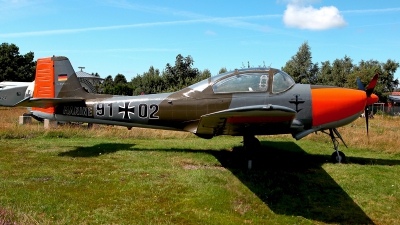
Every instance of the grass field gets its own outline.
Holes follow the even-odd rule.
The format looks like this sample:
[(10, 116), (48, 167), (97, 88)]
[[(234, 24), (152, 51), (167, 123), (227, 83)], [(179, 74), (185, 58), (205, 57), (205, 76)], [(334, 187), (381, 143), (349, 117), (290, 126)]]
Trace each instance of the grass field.
[(349, 148), (339, 145), (346, 154), (349, 162), (345, 164), (333, 164), (328, 162), (333, 149), (329, 137), (321, 134), (313, 134), (297, 142), (287, 135), (271, 136), (259, 136), (263, 148), (254, 155), (253, 169), (248, 170), (246, 156), (243, 151), (240, 137), (218, 137), (208, 140), (198, 138), (188, 133), (142, 129), (133, 129), (129, 132), (126, 128), (103, 126), (89, 130), (83, 126), (61, 126), (54, 130), (45, 130), (40, 122), (22, 126), (18, 125), (18, 118), (26, 109), (0, 108), (0, 224), (400, 224), (400, 175), (399, 124), (400, 120), (396, 118), (376, 116), (370, 123), (369, 142), (366, 134), (364, 121), (360, 119), (349, 125), (339, 129)]

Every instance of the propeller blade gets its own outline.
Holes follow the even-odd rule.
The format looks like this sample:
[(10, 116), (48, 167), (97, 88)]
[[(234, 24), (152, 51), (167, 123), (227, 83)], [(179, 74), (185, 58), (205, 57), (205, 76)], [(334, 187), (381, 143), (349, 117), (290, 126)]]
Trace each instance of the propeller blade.
[[(359, 90), (364, 90), (366, 93), (367, 98), (370, 98), (377, 83), (379, 75), (380, 74), (376, 73), (368, 85), (366, 91), (365, 89), (359, 78), (357, 78), (357, 85)], [(368, 139), (369, 137), (369, 110), (368, 103), (365, 107), (364, 112), (366, 123), (366, 128)]]
[(364, 86), (361, 82), (361, 81), (357, 76), (357, 82), (358, 90), (360, 90), (365, 91), (365, 87)]
[[(368, 85), (367, 88), (366, 92), (367, 98), (371, 97), (371, 96), (376, 85), (378, 80), (379, 75), (380, 74), (376, 73), (373, 78)], [(365, 110), (366, 118), (366, 122), (367, 136), (369, 137), (368, 131), (369, 127), (369, 107), (367, 104)]]
[(378, 80), (379, 74), (377, 73), (370, 82), (367, 87), (366, 93), (368, 98), (369, 97), (370, 97), (373, 92), (374, 89), (376, 85)]
[(366, 105), (364, 113), (365, 114), (366, 122), (366, 126), (367, 136), (369, 139), (369, 107), (367, 106)]

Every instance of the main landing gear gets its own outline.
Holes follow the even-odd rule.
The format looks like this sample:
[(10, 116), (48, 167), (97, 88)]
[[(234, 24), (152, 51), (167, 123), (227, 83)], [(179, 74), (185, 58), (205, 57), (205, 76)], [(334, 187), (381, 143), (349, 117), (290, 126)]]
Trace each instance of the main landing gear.
[(246, 151), (255, 151), (255, 150), (260, 148), (261, 146), (260, 141), (253, 135), (246, 135), (244, 136), (243, 137), (243, 141), (244, 147)]
[[(328, 130), (330, 131), (329, 132), (323, 131), (322, 132), (330, 136), (331, 139), (334, 146), (334, 151), (331, 156), (331, 161), (335, 163), (342, 163), (346, 162), (346, 157), (344, 153), (340, 151), (339, 150), (338, 145), (339, 147), (339, 141), (340, 139), (347, 149), (347, 146), (340, 134), (337, 130), (336, 128), (332, 128)], [(248, 169), (251, 169), (252, 165), (252, 159), (254, 156), (254, 152), (256, 152), (261, 146), (260, 141), (253, 135), (244, 135), (243, 138), (243, 142), (245, 151), (247, 155), (248, 161)]]
[(253, 163), (254, 153), (258, 150), (260, 149), (261, 145), (259, 140), (253, 135), (244, 135), (243, 138), (243, 143), (246, 156), (247, 160), (247, 165), (248, 169), (252, 169)]
[(333, 143), (335, 152), (332, 153), (331, 157), (331, 161), (335, 163), (342, 163), (346, 162), (346, 157), (344, 153), (338, 150), (339, 142), (338, 140), (339, 138), (346, 147), (347, 149), (347, 145), (346, 144), (339, 133), (336, 129), (337, 128), (331, 128), (330, 130), (329, 128), (329, 133), (324, 131), (321, 131), (324, 133), (329, 135)]

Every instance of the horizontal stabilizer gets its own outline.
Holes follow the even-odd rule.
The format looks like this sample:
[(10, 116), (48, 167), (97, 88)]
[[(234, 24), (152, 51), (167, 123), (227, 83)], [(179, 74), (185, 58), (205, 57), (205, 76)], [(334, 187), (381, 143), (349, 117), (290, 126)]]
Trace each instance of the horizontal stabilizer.
[(77, 103), (81, 102), (84, 103), (85, 101), (84, 99), (70, 98), (34, 98), (28, 97), (26, 98), (14, 105), (14, 106), (33, 107), (44, 108), (53, 107), (57, 106), (61, 104), (72, 103)]

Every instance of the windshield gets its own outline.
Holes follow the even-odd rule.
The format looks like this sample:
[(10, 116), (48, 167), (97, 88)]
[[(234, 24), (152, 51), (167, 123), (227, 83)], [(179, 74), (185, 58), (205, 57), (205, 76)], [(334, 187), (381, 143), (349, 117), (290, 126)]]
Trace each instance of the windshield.
[(278, 71), (274, 74), (273, 79), (273, 83), (272, 92), (275, 93), (283, 92), (287, 90), (292, 87), (295, 83), (294, 81), (289, 75), (282, 71)]

